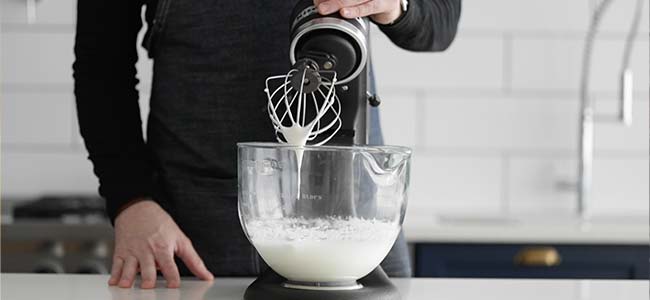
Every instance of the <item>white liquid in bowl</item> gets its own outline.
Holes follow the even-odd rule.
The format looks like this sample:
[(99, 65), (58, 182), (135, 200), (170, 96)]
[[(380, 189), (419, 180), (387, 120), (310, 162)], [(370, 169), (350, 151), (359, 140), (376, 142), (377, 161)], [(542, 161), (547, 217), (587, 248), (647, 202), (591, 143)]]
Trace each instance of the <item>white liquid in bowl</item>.
[(329, 282), (354, 281), (366, 275), (376, 268), (389, 252), (399, 232), (399, 224), (377, 220), (351, 219), (333, 219), (278, 219), (262, 221), (254, 221), (247, 224), (247, 230), (253, 244), (267, 264), (279, 274), (290, 280), (312, 282)]

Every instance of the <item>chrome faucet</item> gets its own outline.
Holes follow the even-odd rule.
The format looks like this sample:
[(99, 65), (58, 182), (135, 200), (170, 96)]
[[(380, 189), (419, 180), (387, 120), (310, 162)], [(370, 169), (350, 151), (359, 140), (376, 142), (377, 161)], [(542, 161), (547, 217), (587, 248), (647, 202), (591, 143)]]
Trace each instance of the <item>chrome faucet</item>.
[(614, 121), (629, 127), (632, 121), (633, 79), (633, 73), (629, 66), (630, 57), (640, 22), (644, 0), (637, 0), (632, 23), (626, 39), (621, 69), (619, 88), (619, 107), (617, 116), (595, 116), (593, 100), (589, 92), (589, 79), (593, 46), (599, 23), (605, 11), (613, 0), (601, 0), (594, 8), (589, 29), (585, 39), (580, 86), (580, 134), (578, 167), (577, 198), (577, 213), (584, 218), (589, 217), (589, 203), (592, 184), (592, 172), (594, 145), (594, 121)]

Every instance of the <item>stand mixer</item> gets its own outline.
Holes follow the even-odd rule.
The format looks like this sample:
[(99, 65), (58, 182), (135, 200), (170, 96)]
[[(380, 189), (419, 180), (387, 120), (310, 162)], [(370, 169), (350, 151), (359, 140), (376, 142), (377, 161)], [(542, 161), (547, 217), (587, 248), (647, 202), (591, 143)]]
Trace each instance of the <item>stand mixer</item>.
[(368, 23), (364, 18), (346, 19), (337, 14), (323, 16), (318, 13), (311, 0), (303, 0), (296, 5), (291, 16), (290, 71), (286, 74), (268, 77), (265, 90), (268, 100), (268, 111), (279, 143), (238, 143), (239, 215), (245, 234), (270, 268), (248, 287), (243, 299), (400, 299), (399, 294), (379, 265), (388, 253), (399, 233), (405, 213), (410, 165), (410, 149), (396, 146), (367, 146), (367, 106), (379, 104), (378, 98), (370, 94), (367, 89), (369, 56), (367, 43)]

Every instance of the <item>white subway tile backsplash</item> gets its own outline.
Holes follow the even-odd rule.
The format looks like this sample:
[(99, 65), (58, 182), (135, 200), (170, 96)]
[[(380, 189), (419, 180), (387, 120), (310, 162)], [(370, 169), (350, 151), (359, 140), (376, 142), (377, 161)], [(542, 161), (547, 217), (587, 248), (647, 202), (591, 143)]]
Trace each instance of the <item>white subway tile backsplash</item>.
[(419, 88), (423, 89), (436, 88), (502, 88), (502, 40), (490, 38), (458, 36), (451, 46), (445, 52), (433, 53), (420, 53), (405, 51), (392, 44), (386, 36), (375, 28), (372, 33), (372, 55), (378, 86), (392, 88)]
[(4, 151), (1, 158), (2, 162), (2, 197), (31, 197), (49, 193), (97, 193), (98, 182), (92, 171), (92, 166), (85, 153), (81, 152), (59, 153), (17, 153)]
[(137, 87), (136, 87), (141, 94), (151, 94), (152, 72), (152, 64), (153, 66), (152, 60), (144, 59), (141, 55), (137, 64), (136, 63), (137, 73), (137, 77), (139, 80)]
[(417, 137), (418, 130), (422, 130), (418, 126), (417, 114), (418, 106), (418, 100), (413, 92), (382, 92), (381, 90), (379, 94), (382, 100), (380, 107), (380, 118), (385, 144), (392, 145), (399, 145), (413, 147), (418, 144)]
[[(608, 8), (601, 21), (600, 28), (605, 31), (627, 33), (631, 25), (633, 13), (636, 7), (637, 0), (626, 0), (624, 1), (614, 1)], [(648, 21), (649, 17), (648, 13), (650, 5), (648, 0), (642, 0), (644, 1), (642, 9), (641, 20), (639, 27), (639, 33), (644, 34), (647, 36), (650, 29)]]
[(146, 127), (147, 125), (150, 108), (149, 103), (150, 105), (150, 96), (151, 95), (140, 92), (139, 96), (139, 103), (141, 119), (142, 125), (143, 133), (146, 133)]
[(512, 58), (512, 89), (520, 88), (544, 90), (569, 89), (577, 91), (580, 71), (582, 44), (581, 40), (563, 38), (545, 39), (520, 38), (513, 40)]
[[(461, 30), (528, 32), (539, 32), (543, 31), (550, 32), (568, 32), (585, 31), (589, 25), (592, 5), (596, 1), (584, 0), (549, 0), (545, 1), (527, 0), (494, 0), (490, 1), (476, 0), (463, 1), (460, 26)], [(614, 1), (608, 8), (601, 21), (600, 28), (609, 32), (624, 33), (628, 31), (637, 0), (626, 0), (624, 1)], [(648, 22), (648, 1), (645, 0), (639, 31), (647, 33), (649, 29)]]
[(589, 203), (590, 209), (594, 214), (600, 214), (647, 215), (650, 209), (649, 205), (650, 199), (649, 190), (648, 186), (650, 181), (649, 174), (649, 162), (647, 154), (645, 157), (635, 158), (607, 159), (601, 158), (595, 160), (594, 165), (592, 198)]
[(568, 101), (548, 99), (531, 99), (521, 100), (510, 98), (458, 98), (436, 99), (427, 99), (425, 127), (427, 131), (427, 146), (433, 148), (487, 150), (531, 150), (537, 152), (547, 150), (571, 148), (577, 141), (578, 118), (576, 101)]
[[(629, 127), (616, 122), (600, 122), (595, 125), (594, 132), (595, 132), (594, 139), (595, 149), (600, 150), (629, 150), (648, 153), (650, 132), (649, 115), (650, 110), (648, 100), (640, 101), (637, 99), (633, 104), (633, 116), (632, 123)], [(618, 112), (618, 102), (613, 100), (608, 100), (596, 101), (596, 115), (602, 115), (615, 116)]]
[(151, 86), (153, 75), (153, 60), (148, 57), (148, 54), (146, 49), (142, 47), (144, 37), (146, 30), (146, 25), (139, 33), (137, 39), (137, 45), (138, 61), (136, 64), (137, 73), (137, 77), (140, 82), (137, 87), (141, 94), (143, 93), (147, 94), (151, 94)]
[(72, 143), (73, 131), (73, 122), (77, 122), (73, 112), (73, 96), (69, 94), (49, 94), (27, 93), (2, 93), (2, 144), (46, 144), (69, 145)]
[[(506, 97), (496, 98), (452, 98), (440, 99), (429, 97), (426, 103), (426, 118), (423, 123), (426, 129), (426, 145), (431, 148), (456, 149), (512, 151), (522, 150), (537, 153), (545, 151), (576, 151), (579, 139), (579, 104), (577, 100), (565, 99), (519, 99)], [(648, 101), (637, 101), (634, 105), (634, 123), (628, 127), (613, 123), (597, 123), (595, 130), (595, 151), (625, 150), (630, 151), (647, 151), (650, 133), (648, 127)], [(597, 113), (613, 115), (616, 111), (610, 107), (617, 104), (613, 101), (596, 101)]]
[[(593, 58), (591, 87), (595, 91), (619, 91), (620, 76), (621, 72), (624, 43), (623, 39), (618, 40), (606, 39), (596, 41), (594, 54)], [(632, 54), (629, 65), (634, 75), (634, 90), (639, 91), (648, 92), (650, 79), (649, 75), (650, 65), (650, 44), (646, 33), (644, 38), (640, 36), (635, 41)]]
[(424, 209), (436, 214), (465, 212), (470, 213), (497, 213), (501, 208), (501, 193), (500, 188), (502, 181), (501, 174), (502, 174), (500, 158), (496, 157), (481, 158), (469, 156), (437, 156), (415, 151), (412, 163), (410, 192), (409, 197), (409, 210), (415, 210)]
[[(37, 24), (74, 24), (76, 21), (76, 1), (72, 0), (40, 0), (35, 2), (35, 10), (33, 22)], [(14, 23), (25, 24), (28, 22), (27, 9), (27, 5), (28, 1), (24, 0), (19, 1), (15, 0), (0, 0), (0, 23)]]
[(588, 23), (588, 0), (548, 0), (544, 1), (530, 0), (493, 0), (489, 1), (481, 0), (464, 0), (462, 4), (462, 12), (460, 24), (461, 32), (465, 29), (487, 31), (565, 31), (580, 30), (586, 28)]
[(574, 160), (566, 158), (548, 157), (518, 157), (509, 159), (508, 180), (508, 186), (507, 195), (509, 212), (513, 214), (570, 214), (576, 211), (576, 196), (575, 189), (566, 188), (567, 185), (575, 184), (576, 176), (576, 164)]
[[(512, 53), (512, 89), (551, 90), (571, 90), (577, 93), (579, 89), (584, 41), (580, 39), (565, 37), (555, 38), (514, 38)], [(596, 41), (594, 46), (589, 83), (590, 91), (618, 91), (618, 87), (624, 42), (623, 38), (617, 39), (601, 39)], [(648, 39), (638, 38), (636, 42), (630, 65), (635, 74), (635, 91), (648, 91), (648, 69), (650, 64), (648, 57)]]
[[(74, 38), (74, 33), (1, 33), (0, 56), (2, 61), (1, 70), (3, 75), (2, 82), (6, 84), (50, 84), (59, 83), (72, 84), (72, 64), (74, 60), (73, 50)], [(39, 87), (33, 86), (34, 90)]]
[[(577, 195), (574, 188), (569, 187), (577, 182), (577, 164), (575, 159), (566, 157), (522, 157), (512, 158), (509, 163), (509, 185), (508, 194), (510, 213), (551, 213), (568, 214), (575, 213), (577, 208)], [(593, 182), (591, 192), (591, 196), (587, 201), (588, 211), (596, 215), (640, 215), (648, 213), (648, 158), (605, 158), (596, 156), (593, 165)]]

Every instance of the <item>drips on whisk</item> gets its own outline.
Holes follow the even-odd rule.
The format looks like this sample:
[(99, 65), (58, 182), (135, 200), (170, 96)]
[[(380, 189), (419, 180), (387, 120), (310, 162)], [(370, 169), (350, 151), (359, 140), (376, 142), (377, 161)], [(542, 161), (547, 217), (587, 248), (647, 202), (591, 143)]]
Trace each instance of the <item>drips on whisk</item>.
[(287, 74), (267, 77), (265, 90), (268, 100), (268, 113), (274, 127), (277, 140), (282, 143), (301, 146), (306, 145), (321, 146), (333, 138), (341, 127), (341, 103), (336, 94), (335, 85), (337, 81), (336, 72), (332, 71), (319, 70), (318, 66), (313, 60), (305, 58), (298, 61)]

